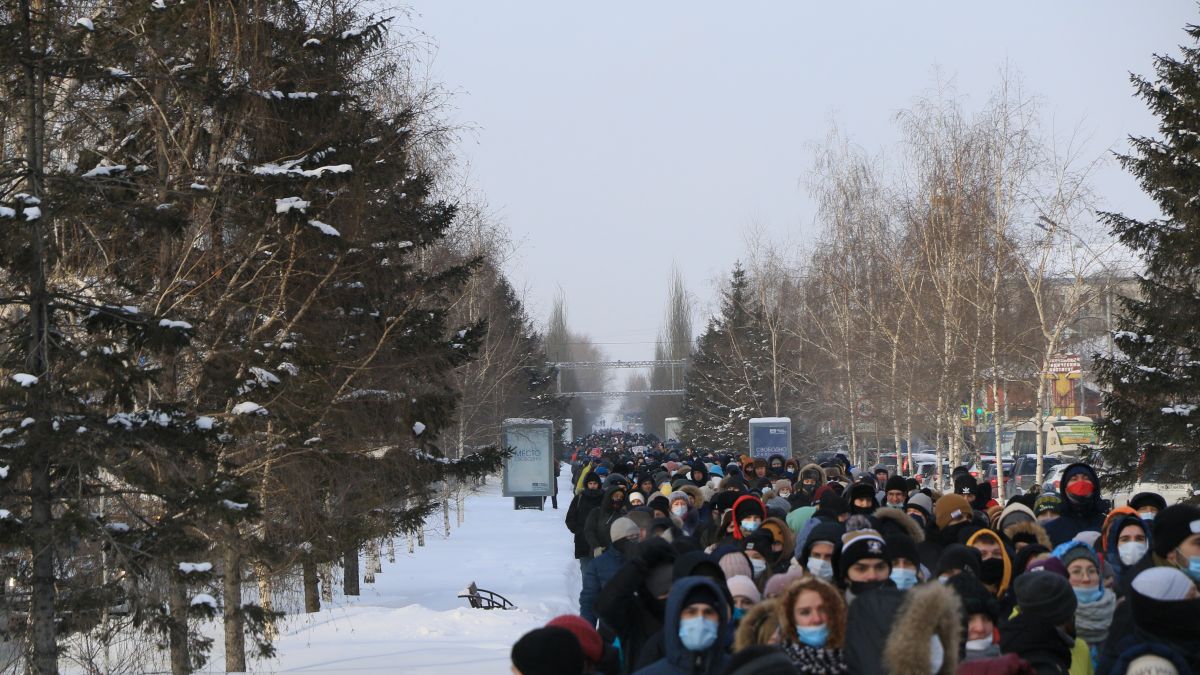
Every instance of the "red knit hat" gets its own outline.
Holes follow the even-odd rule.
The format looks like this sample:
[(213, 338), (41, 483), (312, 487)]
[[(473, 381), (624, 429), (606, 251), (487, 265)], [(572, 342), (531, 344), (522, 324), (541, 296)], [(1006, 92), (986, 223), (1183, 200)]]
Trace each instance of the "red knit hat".
[(596, 629), (579, 615), (561, 615), (549, 621), (545, 626), (550, 627), (557, 627), (570, 631), (578, 640), (586, 660), (593, 664), (600, 663), (603, 657), (603, 642)]

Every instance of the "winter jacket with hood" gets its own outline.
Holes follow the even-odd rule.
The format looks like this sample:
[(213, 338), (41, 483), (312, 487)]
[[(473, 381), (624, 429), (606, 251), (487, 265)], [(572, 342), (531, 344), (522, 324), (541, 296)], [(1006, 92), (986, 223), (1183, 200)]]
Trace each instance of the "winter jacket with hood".
[[(808, 492), (810, 496), (814, 496), (815, 492), (819, 488), (826, 482), (824, 470), (819, 465), (811, 463), (802, 467), (796, 480), (797, 485), (797, 489)], [(811, 486), (804, 486), (803, 481), (807, 478), (811, 478), (814, 482)]]
[(626, 563), (608, 583), (596, 599), (594, 607), (596, 614), (607, 628), (616, 634), (620, 641), (624, 665), (623, 672), (630, 672), (638, 662), (647, 639), (662, 629), (664, 601), (651, 596), (645, 585), (647, 567), (639, 558)]
[[(610, 527), (615, 520), (625, 513), (624, 498), (628, 491), (623, 485), (617, 484), (605, 488), (600, 505), (588, 514), (584, 529), (588, 544), (591, 548), (594, 555), (598, 555), (611, 544), (610, 535)], [(619, 493), (622, 497), (619, 504), (614, 504), (615, 496)]]
[[(1005, 543), (999, 535), (991, 530), (987, 529), (980, 529), (971, 536), (967, 541), (967, 545), (973, 547), (975, 543), (983, 540), (990, 539), (999, 545), (1003, 569), (1002, 577), (997, 585), (996, 598), (1003, 598), (1008, 589), (1013, 577), (1012, 568), (1012, 563)], [(981, 562), (981, 570), (984, 563)]]
[[(634, 675), (717, 675), (722, 673), (728, 660), (727, 650), (732, 641), (732, 624), (729, 618), (731, 613), (723, 592), (714, 581), (706, 577), (686, 577), (674, 583), (667, 601), (662, 632), (662, 638), (666, 656), (647, 667), (637, 671)], [(708, 587), (717, 597), (718, 634), (712, 645), (702, 652), (691, 652), (683, 644), (679, 636), (680, 616), (684, 608), (684, 601), (692, 590), (701, 586)]]
[(1140, 560), (1131, 565), (1124, 564), (1120, 557), (1118, 545), (1121, 530), (1130, 525), (1134, 525), (1140, 528), (1146, 537), (1147, 549), (1143, 557), (1150, 556), (1153, 546), (1152, 532), (1147, 523), (1135, 513), (1120, 515), (1111, 521), (1104, 543), (1103, 554), (1104, 560), (1109, 569), (1113, 572), (1115, 580), (1114, 589), (1123, 597), (1128, 594), (1128, 585), (1132, 580), (1132, 576), (1129, 572)]
[(740, 520), (749, 515), (756, 515), (765, 520), (766, 516), (766, 509), (762, 502), (757, 496), (751, 495), (743, 495), (734, 502), (732, 509), (733, 518), (732, 525), (734, 539), (740, 543), (745, 539), (746, 535), (742, 530)]
[(584, 489), (574, 497), (568, 508), (565, 520), (567, 527), (574, 535), (575, 559), (588, 559), (592, 558), (593, 547), (588, 543), (586, 526), (588, 515), (603, 502), (604, 492), (600, 489)]
[(595, 626), (597, 618), (594, 608), (595, 601), (606, 584), (613, 578), (628, 559), (619, 548), (629, 551), (636, 547), (636, 542), (630, 542), (630, 546), (619, 542), (608, 547), (600, 556), (596, 557), (588, 567), (583, 576), (583, 583), (579, 598), (581, 616)]
[[(953, 675), (957, 670), (962, 629), (960, 615), (962, 608), (958, 594), (948, 587), (936, 583), (917, 586), (907, 592), (883, 649), (883, 663), (889, 675)], [(932, 647), (931, 640), (934, 636), (940, 642), (943, 654), (941, 667), (936, 671), (931, 670)]]
[[(1068, 466), (1063, 472), (1059, 487), (1059, 496), (1061, 500), (1061, 516), (1043, 525), (1054, 547), (1072, 539), (1081, 532), (1088, 531), (1101, 532), (1104, 521), (1104, 503), (1100, 495), (1101, 487), (1097, 474), (1091, 466), (1081, 463), (1076, 463)], [(1093, 490), (1090, 496), (1082, 498), (1074, 497), (1067, 492), (1068, 481), (1074, 474), (1085, 473), (1093, 483)]]

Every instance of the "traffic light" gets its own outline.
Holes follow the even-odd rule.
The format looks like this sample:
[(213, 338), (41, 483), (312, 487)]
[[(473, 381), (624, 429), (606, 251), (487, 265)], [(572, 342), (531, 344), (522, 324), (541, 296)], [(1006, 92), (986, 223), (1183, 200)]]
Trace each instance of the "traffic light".
[(986, 411), (983, 407), (977, 407), (975, 410), (975, 416), (978, 417), (982, 417), (984, 416)]

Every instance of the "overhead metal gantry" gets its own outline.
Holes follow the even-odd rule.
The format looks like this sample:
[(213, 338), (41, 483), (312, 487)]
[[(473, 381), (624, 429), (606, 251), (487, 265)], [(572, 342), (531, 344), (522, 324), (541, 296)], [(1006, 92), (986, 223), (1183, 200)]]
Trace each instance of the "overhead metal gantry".
[(547, 365), (556, 368), (559, 374), (558, 381), (558, 390), (555, 395), (562, 397), (597, 398), (621, 398), (637, 396), (682, 396), (686, 392), (682, 389), (669, 389), (634, 391), (563, 392), (561, 385), (561, 371), (569, 370), (671, 367), (672, 386), (675, 386), (675, 369), (686, 366), (686, 359), (668, 359), (662, 360), (628, 361), (586, 361), (564, 362), (548, 362)]

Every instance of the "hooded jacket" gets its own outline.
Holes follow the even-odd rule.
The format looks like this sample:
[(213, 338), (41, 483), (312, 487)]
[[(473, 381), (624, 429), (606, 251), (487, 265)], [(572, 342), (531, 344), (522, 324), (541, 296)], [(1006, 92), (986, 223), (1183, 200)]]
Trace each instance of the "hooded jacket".
[[(666, 656), (643, 669), (636, 671), (635, 675), (716, 675), (722, 672), (728, 660), (727, 650), (732, 640), (732, 626), (729, 620), (730, 610), (724, 593), (714, 581), (705, 577), (686, 577), (675, 582), (668, 597), (664, 617), (662, 638)], [(691, 652), (683, 644), (679, 636), (680, 616), (684, 608), (684, 601), (692, 590), (701, 586), (708, 587), (717, 597), (718, 634), (712, 645), (702, 652)]]
[[(1061, 500), (1061, 516), (1043, 525), (1054, 547), (1070, 540), (1083, 531), (1101, 531), (1104, 523), (1104, 503), (1100, 496), (1101, 486), (1097, 475), (1092, 467), (1083, 463), (1076, 463), (1068, 466), (1063, 472), (1059, 487), (1059, 496)], [(1094, 487), (1092, 494), (1085, 498), (1076, 498), (1067, 493), (1068, 481), (1072, 476), (1080, 473), (1087, 474)]]
[(611, 544), (609, 532), (612, 522), (623, 515), (625, 510), (623, 498), (620, 506), (614, 506), (613, 502), (614, 496), (618, 493), (624, 495), (629, 492), (624, 485), (615, 484), (605, 488), (600, 505), (589, 512), (585, 525), (585, 535), (594, 555), (598, 555)]
[[(796, 481), (798, 489), (808, 492), (811, 496), (826, 482), (824, 470), (817, 464), (810, 463), (803, 466), (800, 470)], [(804, 486), (803, 482), (805, 478), (810, 478), (814, 480), (813, 486)]]
[(987, 529), (981, 529), (973, 534), (967, 541), (967, 546), (973, 547), (976, 542), (985, 539), (992, 539), (999, 545), (1000, 549), (1001, 558), (1003, 565), (1003, 575), (998, 585), (998, 589), (996, 593), (996, 598), (1002, 598), (1007, 590), (1012, 579), (1012, 564), (1005, 543), (997, 533)]
[(733, 519), (732, 523), (734, 539), (740, 542), (744, 540), (746, 535), (742, 532), (740, 520), (752, 510), (758, 515), (765, 520), (766, 514), (766, 508), (758, 497), (751, 495), (743, 495), (736, 500), (732, 508)]
[(568, 530), (574, 534), (575, 559), (592, 559), (593, 548), (589, 545), (586, 532), (586, 525), (588, 516), (592, 510), (601, 505), (605, 493), (600, 489), (584, 489), (573, 498), (568, 508), (565, 520)]
[[(957, 670), (962, 629), (960, 615), (962, 610), (960, 598), (955, 591), (943, 585), (935, 583), (921, 585), (908, 591), (884, 646), (883, 661), (889, 675), (953, 675)], [(931, 637), (937, 637), (942, 647), (942, 666), (936, 671), (931, 671)]]
[(1104, 540), (1103, 559), (1113, 573), (1116, 581), (1114, 588), (1122, 596), (1126, 595), (1128, 590), (1128, 584), (1131, 580), (1130, 570), (1135, 565), (1125, 565), (1120, 558), (1118, 543), (1121, 530), (1130, 525), (1136, 525), (1141, 529), (1146, 538), (1147, 549), (1142, 559), (1152, 555), (1153, 542), (1151, 528), (1135, 513), (1125, 514), (1113, 519)]

